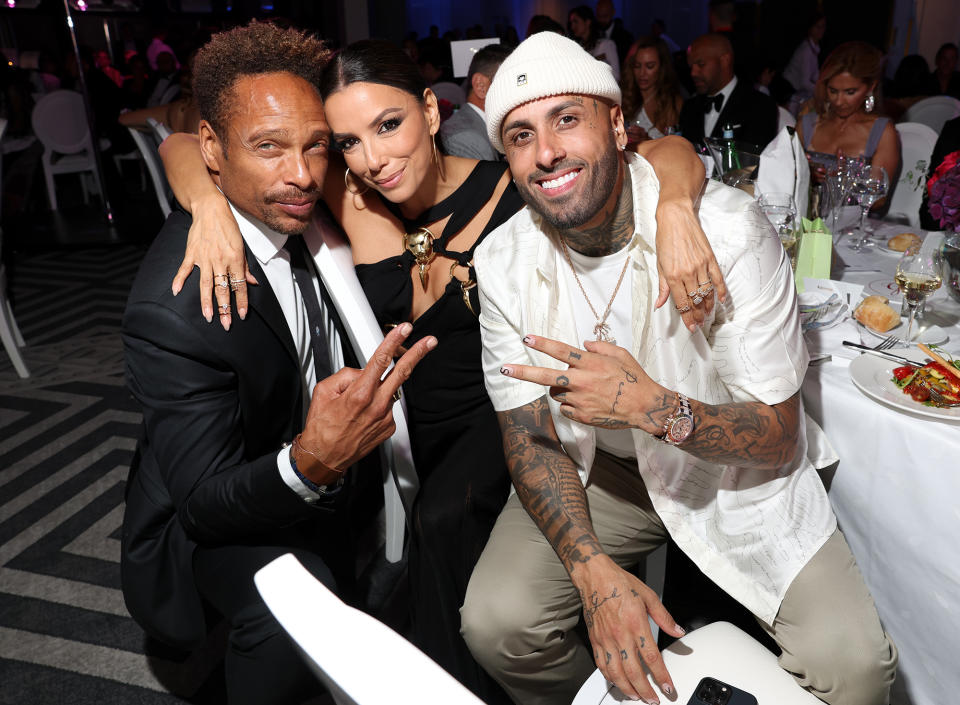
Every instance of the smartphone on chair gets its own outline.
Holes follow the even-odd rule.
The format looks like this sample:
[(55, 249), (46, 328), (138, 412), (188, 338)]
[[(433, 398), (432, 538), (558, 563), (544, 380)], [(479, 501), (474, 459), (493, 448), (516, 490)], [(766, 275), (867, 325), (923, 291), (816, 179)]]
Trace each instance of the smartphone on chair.
[(704, 677), (697, 686), (693, 694), (688, 701), (686, 705), (758, 705), (756, 697), (745, 691), (711, 677)]

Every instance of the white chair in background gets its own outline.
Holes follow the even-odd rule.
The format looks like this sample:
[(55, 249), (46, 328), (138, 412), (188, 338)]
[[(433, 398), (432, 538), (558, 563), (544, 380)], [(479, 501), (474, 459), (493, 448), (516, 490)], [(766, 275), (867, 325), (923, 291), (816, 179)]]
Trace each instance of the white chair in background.
[(796, 119), (789, 110), (781, 106), (778, 106), (778, 133), (782, 131), (785, 126), (795, 127), (796, 123)]
[(288, 554), (276, 559), (255, 574), (255, 584), (269, 609), (300, 650), (309, 666), (328, 689), (338, 705), (380, 705), (385, 702), (424, 705), (483, 705), (480, 700), (422, 652), (394, 631), (369, 615), (346, 605), (304, 568), (294, 556)]
[(939, 134), (945, 122), (956, 117), (960, 116), (960, 100), (947, 96), (933, 96), (919, 101), (906, 110), (902, 118), (902, 122), (919, 123), (926, 125)]
[[(80, 173), (84, 202), (89, 202), (87, 175), (91, 178), (97, 193), (103, 193), (96, 166), (93, 143), (91, 139), (82, 96), (74, 91), (58, 90), (44, 96), (36, 103), (32, 115), (33, 131), (44, 146), (42, 162), (51, 210), (57, 210), (57, 201), (54, 176), (58, 174)], [(100, 149), (109, 148), (109, 141), (100, 140)]]
[(938, 137), (937, 133), (927, 125), (919, 123), (902, 122), (895, 125), (901, 144), (901, 156), (902, 160), (899, 179), (896, 184), (891, 184), (891, 200), (887, 217), (907, 221), (911, 227), (919, 227), (919, 211), (923, 197), (930, 158)]
[[(793, 705), (822, 705), (822, 701), (799, 686), (790, 674), (780, 668), (774, 655), (761, 644), (741, 630), (728, 622), (716, 622), (690, 632), (662, 652), (664, 662), (676, 686), (676, 698), (671, 698), (671, 702), (681, 705), (688, 702), (703, 677), (711, 677), (752, 694), (760, 704)], [(583, 685), (571, 705), (616, 705), (627, 700), (617, 688), (610, 686), (598, 669)]]
[(465, 105), (466, 101), (466, 94), (463, 88), (456, 83), (443, 81), (434, 84), (430, 86), (431, 92), (432, 90), (439, 100), (444, 99), (454, 105), (461, 106)]
[[(7, 282), (5, 266), (2, 257), (2, 229), (0, 229), (0, 341), (9, 356), (18, 375), (22, 378), (28, 378), (30, 374), (20, 352), (20, 348), (25, 346), (25, 342), (15, 320), (10, 302), (7, 296)], [(0, 137), (6, 126), (6, 119), (0, 127)]]
[(166, 178), (162, 163), (157, 153), (157, 149), (153, 137), (142, 132), (132, 127), (127, 127), (129, 132), (146, 166), (157, 200), (165, 219), (171, 212), (170, 199), (171, 191)]
[(147, 118), (146, 121), (152, 132), (158, 146), (168, 137), (173, 133), (165, 124), (159, 122), (153, 118)]

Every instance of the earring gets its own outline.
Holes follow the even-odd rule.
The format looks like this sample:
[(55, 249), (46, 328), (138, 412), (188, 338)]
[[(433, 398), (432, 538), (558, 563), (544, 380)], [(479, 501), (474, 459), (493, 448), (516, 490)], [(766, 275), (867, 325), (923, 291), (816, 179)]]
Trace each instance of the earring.
[(369, 190), (370, 186), (367, 186), (361, 190), (359, 188), (355, 190), (350, 188), (350, 186), (348, 178), (350, 174), (349, 168), (346, 168), (344, 175), (344, 181), (346, 190), (350, 193), (354, 195), (361, 195), (365, 193)]
[(875, 106), (875, 99), (872, 93), (866, 98), (864, 105), (864, 110), (868, 113), (872, 112)]
[(431, 137), (433, 152), (433, 159), (436, 164), (439, 174), (441, 180), (444, 179), (443, 167), (438, 151), (436, 141), (436, 134)]

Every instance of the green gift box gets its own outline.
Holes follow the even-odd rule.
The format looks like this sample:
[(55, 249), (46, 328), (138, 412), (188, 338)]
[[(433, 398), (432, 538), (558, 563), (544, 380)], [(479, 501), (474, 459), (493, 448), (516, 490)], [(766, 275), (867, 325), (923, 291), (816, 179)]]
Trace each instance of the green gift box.
[(805, 277), (828, 280), (831, 272), (833, 240), (832, 236), (820, 218), (813, 221), (803, 218), (802, 222), (804, 231), (801, 237), (797, 257), (795, 273), (796, 288), (798, 293), (803, 293), (804, 289), (803, 281)]

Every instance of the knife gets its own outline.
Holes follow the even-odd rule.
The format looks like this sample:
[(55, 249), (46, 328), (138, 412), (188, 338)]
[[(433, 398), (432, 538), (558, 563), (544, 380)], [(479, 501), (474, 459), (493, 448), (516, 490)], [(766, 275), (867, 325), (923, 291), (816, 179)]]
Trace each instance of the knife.
[(889, 360), (916, 367), (923, 367), (923, 363), (919, 363), (901, 356), (896, 355), (885, 351), (876, 350), (876, 349), (849, 341), (843, 341), (842, 344), (845, 347), (851, 348)]

